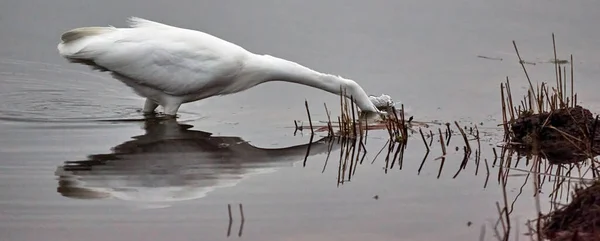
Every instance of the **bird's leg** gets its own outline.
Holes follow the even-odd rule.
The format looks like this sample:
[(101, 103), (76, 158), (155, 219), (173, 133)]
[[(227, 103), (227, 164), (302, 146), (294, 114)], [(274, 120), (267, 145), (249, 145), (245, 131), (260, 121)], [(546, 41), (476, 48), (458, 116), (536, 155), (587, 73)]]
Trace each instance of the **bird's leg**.
[(176, 115), (182, 103), (180, 102), (182, 101), (173, 100), (169, 100), (163, 105), (164, 109), (164, 114), (169, 117), (172, 118), (176, 118)]
[(153, 115), (155, 110), (158, 106), (158, 104), (152, 100), (151, 100), (147, 98), (145, 101), (144, 107), (143, 110), (144, 115)]

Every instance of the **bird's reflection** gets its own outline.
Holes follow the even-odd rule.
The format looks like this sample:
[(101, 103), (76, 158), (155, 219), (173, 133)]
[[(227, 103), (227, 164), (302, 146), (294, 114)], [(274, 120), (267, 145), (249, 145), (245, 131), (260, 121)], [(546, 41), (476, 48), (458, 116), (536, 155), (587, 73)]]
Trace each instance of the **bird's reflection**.
[[(123, 200), (156, 203), (189, 200), (201, 198), (214, 189), (231, 186), (248, 176), (273, 171), (275, 167), (290, 166), (295, 162), (303, 160), (305, 156), (326, 153), (332, 149), (337, 149), (340, 145), (331, 145), (327, 137), (311, 143), (283, 148), (269, 149), (255, 147), (238, 137), (214, 136), (210, 133), (190, 129), (191, 125), (181, 124), (174, 120), (148, 119), (144, 121), (145, 134), (138, 136), (113, 148), (113, 152), (109, 154), (97, 154), (88, 156), (87, 160), (66, 162), (55, 171), (59, 181), (57, 192), (66, 197), (86, 199), (115, 198)], [(310, 153), (306, 152), (310, 144)]]

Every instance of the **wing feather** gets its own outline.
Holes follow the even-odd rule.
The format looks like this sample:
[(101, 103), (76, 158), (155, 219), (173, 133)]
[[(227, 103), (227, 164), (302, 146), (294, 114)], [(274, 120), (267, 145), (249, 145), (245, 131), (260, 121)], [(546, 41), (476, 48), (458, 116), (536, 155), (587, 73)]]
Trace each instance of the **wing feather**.
[(130, 27), (135, 28), (142, 28), (146, 27), (157, 28), (178, 28), (173, 26), (153, 21), (133, 16), (128, 19), (129, 25)]

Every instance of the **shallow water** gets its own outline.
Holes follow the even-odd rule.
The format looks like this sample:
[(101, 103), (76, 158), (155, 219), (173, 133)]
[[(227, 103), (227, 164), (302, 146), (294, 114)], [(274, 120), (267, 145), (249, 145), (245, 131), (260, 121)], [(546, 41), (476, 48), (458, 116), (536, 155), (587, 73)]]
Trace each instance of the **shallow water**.
[[(600, 35), (596, 27), (600, 9), (595, 1), (513, 1), (493, 2), (471, 1), (327, 1), (257, 1), (232, 4), (219, 1), (104, 1), (75, 3), (71, 1), (11, 0), (0, 2), (0, 240), (226, 240), (240, 236), (239, 202), (243, 204), (245, 218), (241, 240), (477, 240), (485, 224), (487, 240), (493, 240), (492, 223), (497, 220), (496, 202), (502, 202), (502, 191), (497, 180), (491, 147), (501, 140), (499, 84), (509, 75), (515, 94), (520, 96), (527, 85), (510, 41), (515, 40), (524, 59), (541, 63), (552, 58), (551, 32), (556, 34), (560, 57), (574, 54), (579, 101), (592, 110), (600, 108), (595, 77), (600, 75), (598, 50)], [(70, 28), (93, 25), (123, 26), (127, 17), (132, 15), (206, 31), (241, 45), (250, 50), (290, 59), (315, 69), (355, 79), (371, 94), (387, 93), (410, 108), (417, 121), (460, 122), (462, 126), (477, 124), (484, 133), (482, 157), (490, 162), (490, 176), (487, 185), (483, 163), (476, 174), (472, 162), (454, 179), (462, 159), (462, 139), (453, 136), (441, 175), (438, 179), (440, 149), (435, 146), (418, 174), (425, 150), (418, 132), (410, 140), (401, 165), (385, 172), (384, 154), (370, 164), (388, 137), (384, 131), (369, 133), (366, 159), (349, 182), (337, 187), (339, 144), (334, 145), (329, 159), (324, 141), (311, 145), (311, 154), (303, 165), (309, 136), (307, 131), (294, 135), (293, 120), (306, 120), (304, 100), (309, 100), (313, 120), (326, 120), (322, 104), (338, 106), (337, 96), (294, 84), (269, 83), (235, 95), (209, 99), (182, 106), (179, 122), (142, 121), (139, 111), (144, 101), (106, 74), (91, 71), (86, 67), (69, 64), (58, 56), (56, 48), (60, 34)], [(512, 212), (513, 224), (525, 233), (524, 221), (536, 217), (530, 184), (521, 188), (523, 176), (512, 177), (507, 189), (510, 200), (523, 191)], [(553, 81), (553, 65), (539, 63), (527, 67), (534, 80)], [(228, 238), (229, 219), (226, 204), (232, 204), (233, 220)], [(503, 59), (499, 61), (479, 58), (478, 55)]]

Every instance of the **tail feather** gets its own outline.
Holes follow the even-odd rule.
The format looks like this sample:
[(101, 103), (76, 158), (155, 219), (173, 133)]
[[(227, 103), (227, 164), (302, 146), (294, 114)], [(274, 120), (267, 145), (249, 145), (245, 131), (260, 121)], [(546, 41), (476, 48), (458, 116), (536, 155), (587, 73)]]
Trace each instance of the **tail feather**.
[(97, 39), (92, 37), (100, 36), (104, 34), (110, 33), (117, 30), (116, 28), (112, 27), (81, 27), (83, 28), (78, 28), (65, 32), (61, 37), (61, 43), (57, 46), (60, 54), (65, 57), (75, 57), (83, 49), (91, 43), (96, 42)]
[(115, 29), (112, 27), (81, 27), (83, 28), (79, 28), (73, 29), (64, 33), (61, 37), (63, 44), (67, 44), (84, 38), (90, 36), (100, 35), (105, 33), (114, 31)]
[(91, 44), (96, 43), (99, 39), (93, 37), (99, 36), (118, 30), (113, 27), (83, 27), (79, 28), (73, 29), (62, 34), (61, 39), (62, 41), (58, 45), (59, 54), (66, 58), (69, 62), (82, 64), (90, 66), (93, 69), (103, 71), (109, 71), (105, 68), (94, 63), (93, 57), (89, 55), (89, 51), (84, 50)]
[[(61, 41), (57, 47), (60, 55), (67, 59), (70, 63), (76, 63), (90, 66), (93, 69), (103, 71), (107, 71), (109, 70), (95, 63), (95, 59), (97, 56), (98, 52), (103, 52), (102, 49), (110, 46), (119, 35), (121, 29), (110, 26), (106, 27), (82, 27), (69, 30), (61, 35)], [(157, 28), (161, 29), (168, 28), (174, 28), (172, 26), (136, 17), (129, 17), (129, 24), (131, 28)]]

